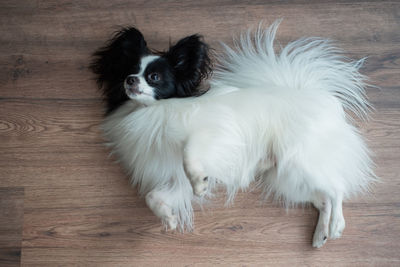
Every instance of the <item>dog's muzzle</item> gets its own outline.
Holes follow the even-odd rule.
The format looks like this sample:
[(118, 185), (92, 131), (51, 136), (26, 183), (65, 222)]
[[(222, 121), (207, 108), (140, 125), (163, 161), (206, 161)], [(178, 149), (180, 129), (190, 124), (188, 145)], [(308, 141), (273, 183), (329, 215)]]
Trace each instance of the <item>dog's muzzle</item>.
[(133, 75), (128, 75), (124, 82), (124, 86), (126, 93), (128, 96), (133, 94), (136, 95), (143, 93), (139, 90), (139, 86), (140, 82), (139, 78)]

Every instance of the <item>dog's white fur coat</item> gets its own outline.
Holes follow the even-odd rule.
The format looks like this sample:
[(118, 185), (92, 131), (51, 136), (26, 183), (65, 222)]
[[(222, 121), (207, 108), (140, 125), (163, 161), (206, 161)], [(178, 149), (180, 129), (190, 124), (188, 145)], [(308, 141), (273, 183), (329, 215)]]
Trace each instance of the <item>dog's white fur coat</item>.
[(301, 39), (290, 43), (277, 54), (272, 46), (278, 22), (265, 31), (258, 29), (254, 34), (250, 32), (241, 36), (232, 49), (225, 45), (225, 53), (219, 57), (219, 64), (210, 83), (210, 91), (199, 97), (161, 100), (147, 106), (131, 100), (107, 117), (103, 125), (103, 129), (110, 146), (130, 175), (132, 184), (137, 187), (151, 209), (169, 228), (192, 229), (193, 223), (192, 200), (204, 194), (210, 196), (217, 183), (226, 186), (228, 201), (232, 200), (238, 190), (249, 188), (250, 183), (257, 181), (266, 194), (282, 200), (287, 205), (311, 201), (320, 211), (320, 217), (314, 237), (313, 245), (320, 248), (328, 238), (338, 238), (343, 230), (342, 199), (367, 189), (371, 181), (375, 179), (367, 147), (345, 111), (350, 110), (361, 118), (366, 118), (369, 105), (364, 96), (364, 78), (358, 71), (363, 61), (350, 62), (325, 40), (315, 38)]

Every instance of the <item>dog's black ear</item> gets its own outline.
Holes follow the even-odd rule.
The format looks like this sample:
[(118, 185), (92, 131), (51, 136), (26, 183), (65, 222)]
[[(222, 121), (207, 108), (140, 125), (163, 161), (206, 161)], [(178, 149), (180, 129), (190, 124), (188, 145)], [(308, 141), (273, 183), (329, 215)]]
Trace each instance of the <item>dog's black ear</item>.
[(117, 32), (105, 47), (101, 48), (93, 54), (93, 60), (90, 66), (91, 70), (97, 75), (97, 82), (100, 89), (102, 89), (104, 97), (107, 102), (107, 113), (112, 111), (128, 99), (123, 88), (123, 82), (128, 75), (131, 74), (138, 73), (140, 69), (139, 63), (142, 56), (150, 53), (143, 36), (141, 32), (135, 28), (131, 27), (128, 28), (124, 28)]
[(199, 94), (198, 88), (202, 80), (207, 77), (211, 72), (211, 62), (209, 56), (209, 46), (203, 42), (201, 35), (192, 35), (182, 39), (169, 49), (164, 55), (173, 69), (177, 88), (177, 93), (179, 97), (193, 96)]

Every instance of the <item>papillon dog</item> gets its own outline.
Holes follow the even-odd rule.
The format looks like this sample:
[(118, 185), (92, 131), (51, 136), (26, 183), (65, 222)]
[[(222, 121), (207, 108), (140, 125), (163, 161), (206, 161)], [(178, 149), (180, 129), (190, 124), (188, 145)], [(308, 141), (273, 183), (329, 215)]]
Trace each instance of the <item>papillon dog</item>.
[(164, 52), (153, 52), (147, 45), (142, 33), (132, 27), (122, 29), (102, 48), (95, 53), (91, 67), (103, 92), (108, 107), (102, 129), (109, 146), (129, 175), (132, 185), (136, 186), (151, 210), (168, 229), (189, 230), (193, 229), (193, 213), (192, 202), (212, 197), (217, 187), (225, 187), (229, 203), (238, 191), (247, 189), (252, 182), (262, 189), (263, 195), (281, 201), (287, 206), (311, 202), (319, 211), (319, 218), (313, 238), (313, 247), (320, 247), (328, 240), (340, 237), (345, 226), (342, 210), (342, 201), (357, 193), (367, 191), (375, 178), (369, 151), (354, 123), (354, 117), (367, 118), (370, 106), (365, 96), (365, 77), (358, 71), (364, 60), (351, 61), (342, 56), (342, 52), (326, 40), (318, 38), (305, 38), (294, 41), (275, 51), (274, 40), (279, 21), (266, 29), (259, 28), (239, 36), (232, 47), (222, 44), (224, 50), (211, 61), (209, 47), (200, 35), (193, 35), (183, 38)]

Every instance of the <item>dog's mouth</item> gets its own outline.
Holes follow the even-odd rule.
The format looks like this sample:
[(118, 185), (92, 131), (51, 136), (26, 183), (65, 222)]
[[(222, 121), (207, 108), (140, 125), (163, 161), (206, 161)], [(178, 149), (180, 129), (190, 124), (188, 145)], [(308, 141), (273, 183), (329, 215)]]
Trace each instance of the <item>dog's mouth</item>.
[(127, 96), (133, 98), (131, 97), (136, 97), (141, 95), (145, 95), (148, 96), (153, 97), (152, 95), (141, 90), (140, 89), (138, 86), (132, 86), (134, 87), (129, 86), (125, 86), (125, 91)]
[(127, 87), (129, 88), (125, 88), (127, 94), (130, 95), (139, 95), (144, 93), (140, 90), (139, 89), (138, 87)]

